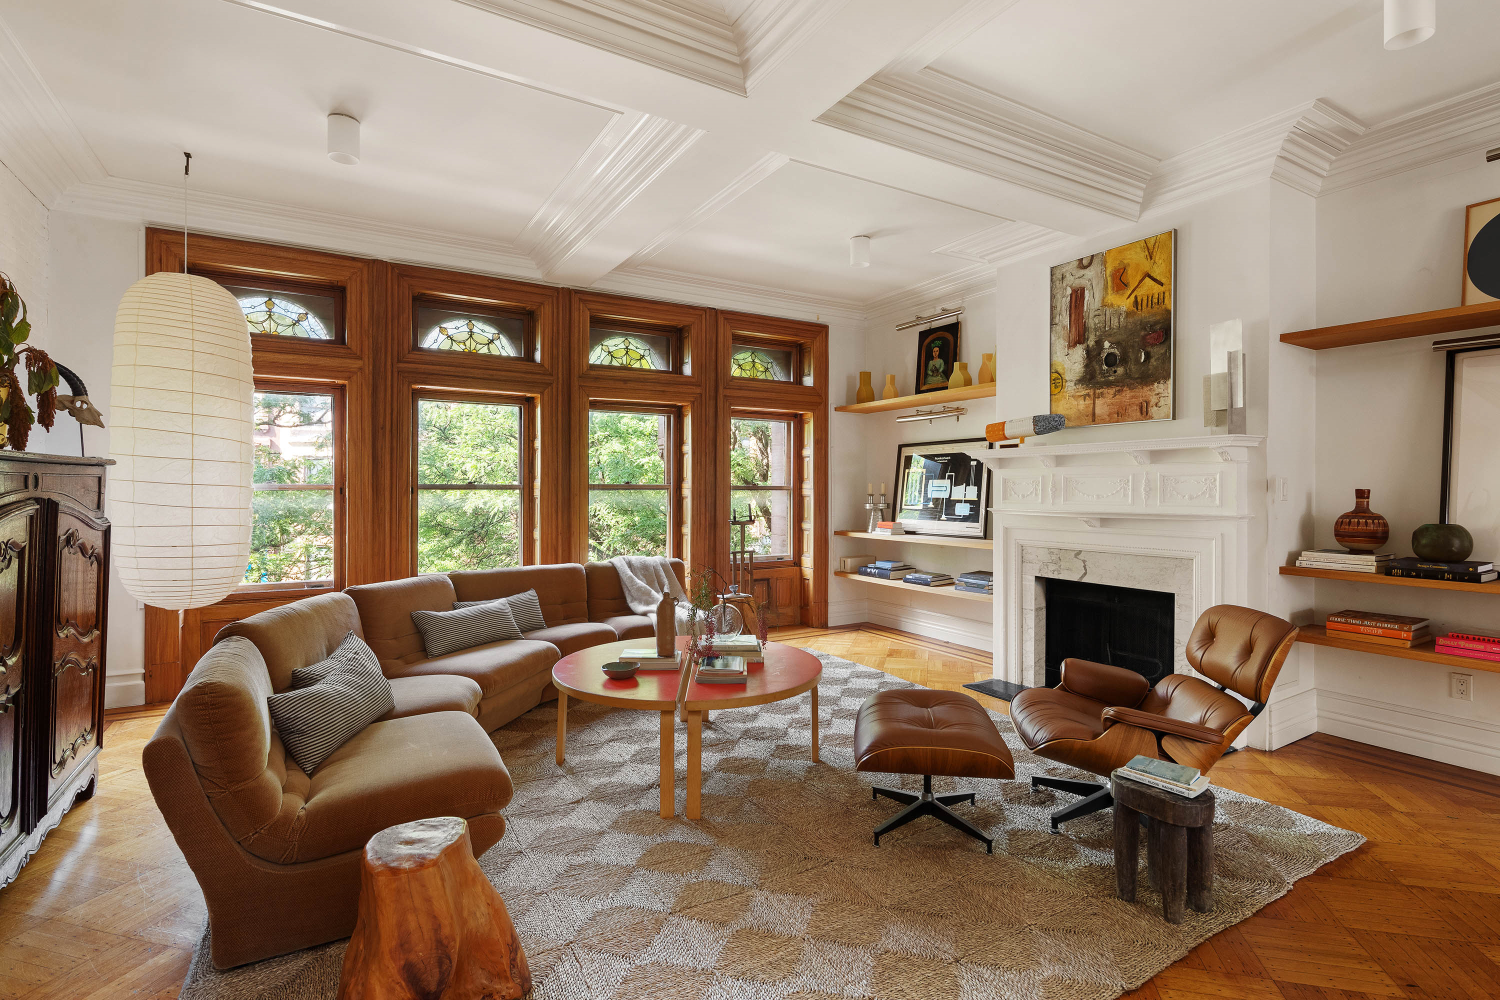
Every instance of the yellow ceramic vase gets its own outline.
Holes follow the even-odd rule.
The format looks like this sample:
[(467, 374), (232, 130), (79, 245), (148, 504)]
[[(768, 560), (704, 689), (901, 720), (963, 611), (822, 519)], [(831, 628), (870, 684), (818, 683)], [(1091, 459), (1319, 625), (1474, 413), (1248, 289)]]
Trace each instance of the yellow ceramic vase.
[(972, 382), (971, 377), (967, 367), (967, 362), (958, 361), (954, 363), (954, 370), (947, 383), (948, 388), (959, 388), (971, 386)]
[(874, 400), (875, 396), (871, 380), (871, 372), (865, 371), (859, 372), (859, 382), (856, 397), (856, 403), (866, 403)]
[(885, 376), (885, 383), (882, 395), (882, 399), (889, 399), (896, 398), (898, 394), (895, 377), (892, 373)]
[(977, 375), (975, 384), (983, 385), (995, 382), (994, 353), (986, 353), (982, 355), (982, 363)]

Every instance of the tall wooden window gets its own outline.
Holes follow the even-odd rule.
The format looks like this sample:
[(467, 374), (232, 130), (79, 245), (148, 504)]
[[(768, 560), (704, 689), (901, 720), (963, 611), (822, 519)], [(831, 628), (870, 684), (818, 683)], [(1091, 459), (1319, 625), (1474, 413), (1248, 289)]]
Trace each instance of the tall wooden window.
[(529, 518), (524, 500), (526, 484), (530, 481), (526, 450), (522, 443), (528, 440), (528, 406), (520, 400), (481, 401), (444, 394), (417, 397), (414, 407), (414, 481), (413, 570), (421, 574), (520, 565)]
[(243, 585), (264, 589), (342, 586), (343, 488), (343, 394), (341, 388), (311, 384), (258, 380), (254, 395), (252, 523), (251, 550)]
[(590, 560), (604, 560), (620, 555), (673, 555), (676, 549), (677, 527), (677, 425), (680, 418), (675, 408), (651, 407), (611, 407), (597, 405), (589, 411), (588, 448), (589, 487), (588, 546)]
[[(746, 530), (746, 545), (754, 551), (757, 562), (786, 562), (794, 559), (796, 536), (793, 467), (793, 450), (796, 446), (795, 421), (784, 417), (769, 415), (734, 415), (730, 422), (730, 503), (732, 515), (743, 520), (747, 512), (756, 519)], [(737, 544), (737, 532), (730, 536)]]

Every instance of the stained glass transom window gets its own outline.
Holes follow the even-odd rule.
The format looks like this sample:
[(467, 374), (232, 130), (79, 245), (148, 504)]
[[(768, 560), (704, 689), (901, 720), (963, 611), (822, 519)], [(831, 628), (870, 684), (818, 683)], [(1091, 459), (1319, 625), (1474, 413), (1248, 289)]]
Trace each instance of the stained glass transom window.
[(629, 336), (614, 336), (601, 341), (590, 351), (590, 364), (654, 370), (666, 366), (656, 363), (656, 352), (645, 342)]
[(784, 381), (788, 378), (780, 365), (766, 353), (758, 350), (747, 348), (735, 352), (731, 358), (731, 373), (733, 377)]
[(471, 318), (456, 318), (435, 326), (426, 334), (421, 344), (423, 348), (512, 357), (516, 356), (509, 339), (494, 326), (482, 320)]
[(332, 340), (333, 336), (324, 324), (306, 308), (291, 300), (273, 295), (239, 297), (238, 302), (246, 317), (250, 332), (254, 334), (317, 340)]

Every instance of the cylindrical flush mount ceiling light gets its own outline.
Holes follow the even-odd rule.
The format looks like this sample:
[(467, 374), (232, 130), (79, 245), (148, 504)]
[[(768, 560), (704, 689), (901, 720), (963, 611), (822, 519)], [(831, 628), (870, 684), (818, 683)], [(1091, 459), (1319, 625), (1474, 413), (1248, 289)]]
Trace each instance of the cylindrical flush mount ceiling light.
[(1428, 39), (1435, 33), (1436, 15), (1436, 0), (1384, 0), (1384, 47), (1388, 50), (1400, 50), (1416, 45)]
[(113, 525), (113, 558), (125, 589), (140, 601), (171, 611), (214, 605), (244, 580), (250, 547), (253, 383), (250, 340), (245, 317), (233, 295), (207, 277), (162, 271), (143, 278), (126, 291), (117, 313), (111, 386), (110, 454), (117, 466), (110, 476), (109, 517)]
[(857, 267), (870, 267), (870, 250), (871, 238), (866, 235), (858, 235), (850, 238), (850, 266)]
[(341, 164), (353, 165), (360, 161), (360, 122), (351, 116), (332, 112), (327, 119), (327, 152), (330, 159)]

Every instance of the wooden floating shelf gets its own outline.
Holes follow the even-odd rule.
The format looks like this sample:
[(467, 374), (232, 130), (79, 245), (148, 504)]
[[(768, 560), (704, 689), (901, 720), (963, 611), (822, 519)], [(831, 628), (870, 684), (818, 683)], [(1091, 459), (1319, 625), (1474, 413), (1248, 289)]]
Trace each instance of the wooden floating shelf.
[(993, 550), (993, 541), (988, 539), (935, 536), (913, 533), (905, 533), (897, 535), (847, 530), (835, 530), (834, 535), (855, 538), (950, 547), (989, 550)]
[(1416, 337), (1423, 337), (1500, 325), (1500, 302), (1492, 302), (1286, 333), (1280, 336), (1281, 342), (1316, 350), (1327, 349)]
[(1290, 566), (1281, 566), (1280, 575), (1365, 583), (1491, 594), (1500, 594), (1500, 580), (1487, 583), (1478, 583), (1398, 577), (1381, 574), (1339, 571)]
[(838, 571), (835, 576), (861, 582), (923, 593), (993, 604), (992, 595), (963, 592), (951, 586), (937, 587), (929, 587), (846, 572)]
[(1378, 644), (1329, 634), (1323, 626), (1306, 625), (1299, 628), (1296, 641), (1318, 645), (1434, 663), (1467, 669), (1491, 672), (1500, 672), (1500, 662), (1452, 655), (1436, 652), (1434, 639), (1410, 648)]
[(996, 382), (953, 389), (945, 389), (922, 394), (875, 400), (870, 402), (836, 406), (835, 411), (854, 413), (871, 413), (940, 405), (962, 401), (996, 396)]

